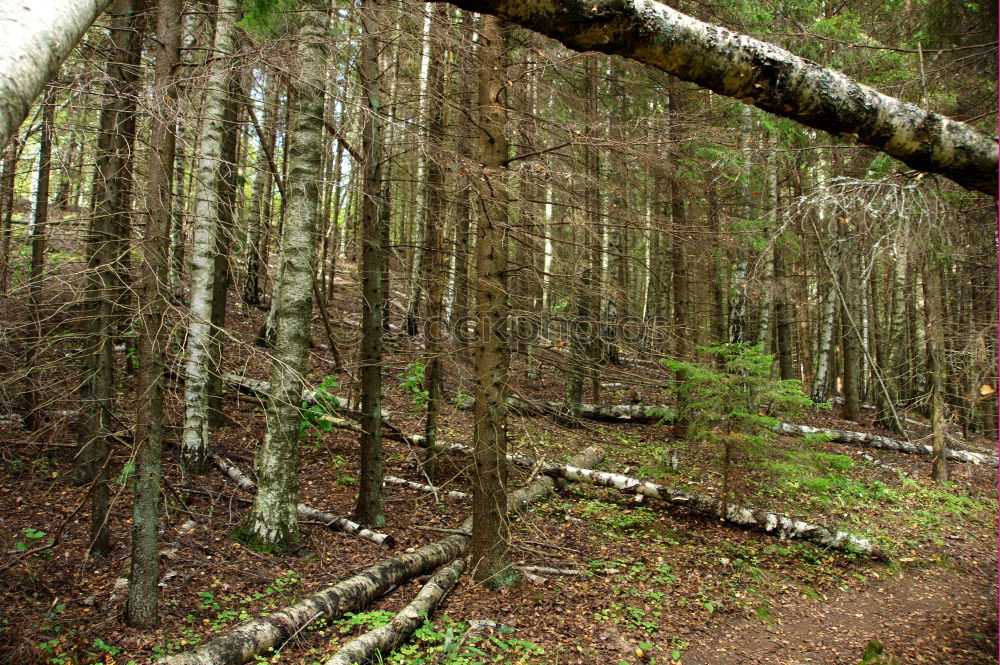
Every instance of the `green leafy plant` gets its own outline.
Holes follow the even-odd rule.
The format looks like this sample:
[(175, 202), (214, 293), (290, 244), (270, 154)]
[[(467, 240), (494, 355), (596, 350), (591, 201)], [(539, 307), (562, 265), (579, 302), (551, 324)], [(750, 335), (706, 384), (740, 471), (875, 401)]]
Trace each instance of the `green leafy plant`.
[(425, 406), (429, 398), (429, 391), (424, 388), (426, 377), (426, 368), (425, 364), (418, 361), (415, 361), (408, 364), (404, 373), (397, 376), (401, 381), (398, 387), (401, 391), (410, 394), (413, 398), (417, 407), (422, 408)]
[(885, 652), (883, 645), (877, 640), (872, 640), (867, 643), (862, 658), (858, 665), (899, 665), (899, 660), (894, 656)]
[(313, 403), (303, 402), (302, 407), (299, 433), (300, 437), (312, 426), (315, 435), (319, 437), (332, 431), (334, 425), (327, 417), (332, 416), (340, 405), (339, 399), (331, 392), (339, 386), (336, 378), (332, 376), (327, 376), (316, 389)]
[[(44, 538), (47, 534), (46, 532), (29, 527), (21, 530), (21, 532), (26, 540), (38, 540)], [(17, 551), (25, 551), (29, 549), (29, 545), (24, 539), (14, 542), (13, 549)]]

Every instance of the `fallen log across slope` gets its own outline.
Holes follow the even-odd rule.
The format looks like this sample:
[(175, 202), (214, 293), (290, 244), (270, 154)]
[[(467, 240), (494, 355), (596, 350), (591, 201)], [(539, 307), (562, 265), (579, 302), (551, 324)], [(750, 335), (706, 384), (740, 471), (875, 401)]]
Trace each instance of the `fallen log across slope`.
[[(546, 475), (562, 477), (567, 480), (588, 483), (664, 501), (673, 505), (679, 505), (703, 515), (718, 518), (722, 512), (722, 502), (712, 497), (638, 479), (620, 474), (599, 471), (574, 465), (537, 461), (527, 456), (508, 454), (507, 460), (520, 466), (536, 469)], [(733, 503), (727, 503), (724, 521), (737, 526), (762, 532), (782, 538), (802, 539), (827, 547), (866, 555), (876, 559), (886, 558), (884, 553), (868, 539), (846, 532), (799, 520), (780, 513), (741, 506)], [(472, 449), (462, 444), (436, 442), (435, 451), (469, 454)], [(410, 438), (415, 445), (426, 446), (426, 440), (418, 435)]]
[[(929, 456), (933, 455), (933, 450), (931, 446), (917, 444), (901, 441), (878, 435), (860, 432), (819, 428), (803, 425), (788, 423), (779, 423), (775, 430), (781, 433), (795, 435), (822, 434), (836, 442), (863, 446), (873, 448), (889, 450), (905, 453)], [(959, 450), (948, 448), (946, 452), (947, 459), (961, 462), (991, 466), (998, 466), (998, 457), (964, 450)]]
[[(780, 513), (742, 506), (731, 502), (726, 505), (724, 522), (784, 538), (802, 539), (827, 547), (865, 555), (878, 559), (885, 559), (886, 555), (868, 539), (846, 532), (799, 520)], [(674, 505), (679, 505), (706, 516), (718, 518), (722, 512), (722, 503), (719, 499), (619, 474), (556, 464), (543, 465), (544, 474), (557, 475), (569, 480), (593, 484), (661, 500)]]
[[(928, 456), (934, 455), (932, 446), (916, 444), (868, 433), (820, 428), (783, 422), (776, 427), (776, 431), (790, 435), (824, 434), (836, 442)], [(579, 415), (583, 418), (608, 422), (657, 422), (662, 420), (671, 421), (671, 407), (622, 404), (581, 404)], [(563, 412), (564, 404), (556, 402), (532, 402), (509, 396), (507, 405), (525, 415), (545, 415), (556, 416)], [(951, 448), (947, 448), (946, 455), (949, 460), (989, 466), (998, 466), (998, 456)]]
[(409, 637), (430, 615), (443, 598), (453, 589), (466, 566), (466, 557), (460, 557), (437, 570), (413, 600), (409, 603), (387, 624), (362, 635), (347, 643), (332, 657), (326, 661), (325, 665), (352, 665), (370, 660), (375, 652), (387, 654), (405, 642)]
[[(299, 503), (296, 508), (300, 517), (319, 522), (330, 528), (358, 537), (373, 543), (384, 549), (392, 549), (395, 545), (395, 540), (389, 535), (372, 531), (357, 523), (344, 517), (340, 516)], [(218, 455), (210, 454), (209, 458), (221, 472), (235, 482), (240, 488), (252, 493), (257, 489), (255, 483), (247, 477), (233, 464), (226, 459)]]
[[(190, 651), (172, 655), (156, 661), (160, 665), (240, 665), (269, 650), (279, 646), (311, 624), (321, 619), (331, 620), (339, 618), (346, 612), (357, 610), (409, 579), (425, 574), (466, 554), (470, 543), (471, 517), (458, 528), (459, 532), (436, 542), (382, 561), (357, 574), (319, 592), (306, 596), (295, 603), (264, 617), (250, 620), (225, 633), (206, 641)], [(507, 508), (508, 512), (519, 512), (524, 506), (542, 498), (555, 489), (555, 481), (551, 477), (541, 476), (508, 496)], [(579, 465), (597, 465), (603, 458), (603, 452), (589, 447), (572, 459)]]
[[(664, 413), (668, 414), (666, 420), (671, 420), (673, 410), (666, 406), (652, 406), (636, 404), (597, 404), (583, 403), (579, 405), (578, 416), (585, 419), (606, 422), (622, 422), (653, 423), (664, 420)], [(528, 400), (510, 395), (507, 399), (508, 407), (524, 415), (544, 415), (559, 418), (565, 411), (565, 405), (560, 402), (545, 402)], [(472, 409), (475, 402), (474, 398), (464, 398), (459, 407), (463, 409)]]

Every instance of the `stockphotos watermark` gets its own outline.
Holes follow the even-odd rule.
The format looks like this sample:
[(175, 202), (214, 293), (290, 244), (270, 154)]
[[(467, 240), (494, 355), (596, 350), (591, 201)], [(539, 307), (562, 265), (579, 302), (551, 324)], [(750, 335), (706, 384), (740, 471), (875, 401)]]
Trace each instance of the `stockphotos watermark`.
[[(474, 345), (482, 341), (485, 331), (514, 347), (528, 346), (557, 347), (567, 345), (572, 340), (586, 345), (596, 341), (632, 346), (654, 346), (665, 343), (673, 328), (664, 317), (645, 319), (633, 316), (599, 322), (565, 315), (514, 314), (506, 317), (490, 317), (484, 321), (474, 315), (455, 318), (435, 317), (418, 320), (417, 330), (426, 342), (440, 344), (457, 343), (463, 345)], [(333, 337), (338, 346), (346, 347), (360, 343), (363, 334), (358, 326), (338, 326), (334, 324)]]

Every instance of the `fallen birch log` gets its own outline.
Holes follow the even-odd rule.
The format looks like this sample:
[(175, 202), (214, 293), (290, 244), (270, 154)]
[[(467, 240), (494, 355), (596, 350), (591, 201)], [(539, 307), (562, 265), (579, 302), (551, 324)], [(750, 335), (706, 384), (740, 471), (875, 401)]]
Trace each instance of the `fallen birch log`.
[(434, 494), (434, 495), (443, 494), (450, 497), (462, 499), (471, 498), (471, 495), (460, 491), (449, 490), (449, 491), (442, 490), (441, 488), (388, 475), (383, 477), (383, 484), (392, 484), (409, 488), (418, 491)]
[[(392, 536), (372, 531), (357, 523), (346, 518), (299, 503), (296, 508), (300, 517), (319, 522), (328, 527), (363, 539), (373, 543), (384, 549), (391, 549), (396, 545)], [(222, 473), (231, 479), (243, 490), (253, 493), (256, 488), (255, 483), (247, 477), (234, 465), (224, 458), (214, 454), (210, 454), (209, 459), (219, 468)]]
[[(650, 409), (655, 409), (661, 413), (667, 412), (666, 421), (672, 420), (673, 411), (670, 407), (627, 404), (599, 404), (581, 403), (578, 414), (580, 418), (605, 422), (621, 422), (654, 423), (662, 420), (664, 416), (650, 414)], [(558, 417), (565, 413), (565, 404), (558, 402), (538, 402), (525, 400), (511, 395), (507, 400), (508, 407), (524, 415), (544, 415), (554, 417)], [(474, 398), (463, 399), (460, 409), (471, 409), (474, 405)]]
[[(806, 540), (823, 546), (867, 555), (879, 559), (884, 559), (886, 555), (869, 540), (849, 533), (795, 519), (782, 514), (728, 503), (724, 521), (742, 527), (761, 531), (784, 539), (793, 538)], [(549, 464), (543, 466), (545, 473), (560, 476), (569, 480), (614, 488), (627, 493), (638, 494), (676, 505), (681, 505), (697, 513), (718, 518), (722, 512), (722, 502), (714, 498), (618, 474), (567, 465)]]
[(890, 471), (907, 475), (905, 471), (903, 471), (896, 466), (878, 459), (868, 454), (859, 451), (859, 457), (863, 460), (881, 468), (884, 468)]
[(169, 656), (158, 661), (163, 665), (240, 665), (269, 650), (279, 646), (318, 619), (337, 619), (346, 612), (358, 610), (407, 580), (427, 573), (465, 554), (469, 545), (469, 537), (453, 534), (437, 542), (380, 562), (357, 574), (319, 592), (306, 596), (295, 603), (264, 617), (250, 620), (223, 634), (208, 640), (190, 651)]
[(459, 557), (447, 565), (443, 566), (432, 576), (413, 600), (409, 603), (387, 624), (360, 636), (344, 646), (332, 657), (326, 661), (325, 665), (352, 665), (370, 660), (375, 652), (387, 654), (404, 643), (410, 636), (430, 615), (443, 598), (453, 589), (466, 566), (466, 557)]
[[(470, 543), (470, 537), (464, 534), (470, 532), (472, 519), (468, 517), (458, 529), (462, 534), (450, 535), (439, 541), (382, 561), (355, 575), (265, 617), (250, 620), (223, 634), (206, 641), (191, 651), (172, 655), (157, 661), (158, 665), (240, 665), (267, 651), (280, 645), (319, 619), (335, 620), (347, 612), (359, 609), (409, 579), (425, 574), (466, 554)], [(543, 476), (508, 496), (507, 509), (512, 512), (521, 510), (524, 506), (545, 496), (555, 488), (555, 482), (551, 477)], [(589, 447), (571, 460), (578, 464), (595, 465), (603, 459), (603, 452)]]
[[(230, 389), (243, 394), (264, 399), (269, 398), (270, 386), (269, 381), (242, 376), (234, 373), (225, 373), (222, 380)], [(335, 410), (353, 417), (357, 412), (344, 406), (345, 400), (333, 396), (336, 401)], [(316, 390), (304, 388), (301, 396), (303, 402), (316, 403), (317, 399)], [(390, 415), (388, 411), (382, 410), (382, 417), (387, 419)]]
[[(886, 437), (867, 433), (819, 428), (803, 425), (788, 423), (779, 423), (775, 430), (781, 433), (795, 435), (820, 434), (824, 435), (836, 442), (863, 446), (925, 456), (933, 456), (933, 450), (932, 446), (915, 444)], [(998, 457), (962, 450), (946, 449), (946, 459), (962, 462), (981, 465), (998, 466)]]
[[(618, 474), (597, 471), (579, 466), (540, 462), (523, 455), (507, 454), (508, 461), (529, 468), (538, 468), (542, 473), (552, 476), (559, 476), (572, 481), (585, 482), (665, 501), (677, 505), (683, 505), (689, 509), (708, 516), (718, 517), (722, 511), (722, 502), (717, 499), (696, 493), (692, 493)], [(795, 538), (810, 541), (824, 546), (867, 555), (879, 559), (885, 558), (884, 554), (867, 539), (849, 533), (794, 519), (779, 513), (749, 508), (730, 503), (727, 507), (725, 521), (735, 525), (765, 532), (783, 538)], [(435, 450), (470, 454), (472, 449), (462, 444), (441, 442), (435, 444)], [(410, 438), (416, 445), (426, 446), (426, 440), (419, 434)]]

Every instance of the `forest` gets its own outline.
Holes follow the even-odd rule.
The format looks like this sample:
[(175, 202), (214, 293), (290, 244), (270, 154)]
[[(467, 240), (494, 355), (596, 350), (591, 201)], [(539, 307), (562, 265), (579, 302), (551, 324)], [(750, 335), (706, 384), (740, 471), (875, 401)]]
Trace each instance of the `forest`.
[(0, 592), (0, 665), (482, 664), (633, 665), (997, 663), (998, 311), (997, 3), (949, 0), (681, 0), (668, 6), (652, 0), (52, 0), (0, 3)]

